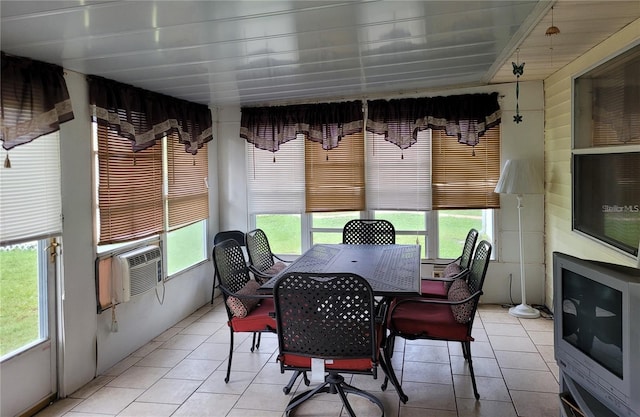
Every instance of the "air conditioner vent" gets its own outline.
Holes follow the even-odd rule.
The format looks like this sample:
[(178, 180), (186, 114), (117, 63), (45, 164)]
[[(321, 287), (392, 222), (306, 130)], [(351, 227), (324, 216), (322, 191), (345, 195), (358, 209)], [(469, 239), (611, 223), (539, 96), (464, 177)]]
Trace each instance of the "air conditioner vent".
[(163, 278), (162, 263), (162, 252), (160, 247), (155, 245), (152, 245), (140, 248), (118, 255), (114, 259), (112, 281), (113, 303), (128, 302), (132, 296), (140, 295), (154, 288), (157, 284), (161, 283)]

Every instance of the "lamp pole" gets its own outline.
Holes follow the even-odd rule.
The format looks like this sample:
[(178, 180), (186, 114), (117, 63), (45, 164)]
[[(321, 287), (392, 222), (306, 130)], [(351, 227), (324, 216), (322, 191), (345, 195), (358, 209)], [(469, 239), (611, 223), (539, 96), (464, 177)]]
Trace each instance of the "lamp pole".
[(522, 202), (523, 194), (517, 194), (518, 221), (519, 241), (520, 266), (521, 286), (521, 304), (510, 308), (509, 313), (513, 316), (524, 318), (536, 318), (540, 316), (540, 312), (536, 309), (528, 305), (526, 301), (526, 284), (523, 251), (522, 220), (521, 222), (521, 210), (523, 206)]

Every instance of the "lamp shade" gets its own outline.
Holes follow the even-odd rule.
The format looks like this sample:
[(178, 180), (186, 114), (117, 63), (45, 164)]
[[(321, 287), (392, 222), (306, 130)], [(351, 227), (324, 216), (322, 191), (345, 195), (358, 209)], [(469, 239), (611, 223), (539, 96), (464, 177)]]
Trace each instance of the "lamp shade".
[(531, 160), (507, 160), (501, 174), (495, 189), (495, 193), (512, 194), (539, 194), (543, 193), (543, 183), (541, 175)]

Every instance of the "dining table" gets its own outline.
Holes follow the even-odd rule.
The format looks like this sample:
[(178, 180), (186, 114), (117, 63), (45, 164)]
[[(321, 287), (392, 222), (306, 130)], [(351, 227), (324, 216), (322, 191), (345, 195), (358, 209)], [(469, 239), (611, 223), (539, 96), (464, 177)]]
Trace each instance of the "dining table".
[(261, 286), (261, 292), (272, 292), (276, 282), (282, 275), (294, 272), (307, 273), (351, 273), (360, 275), (367, 280), (376, 296), (390, 297), (420, 295), (420, 245), (393, 244), (383, 245), (353, 244), (315, 244), (285, 268)]

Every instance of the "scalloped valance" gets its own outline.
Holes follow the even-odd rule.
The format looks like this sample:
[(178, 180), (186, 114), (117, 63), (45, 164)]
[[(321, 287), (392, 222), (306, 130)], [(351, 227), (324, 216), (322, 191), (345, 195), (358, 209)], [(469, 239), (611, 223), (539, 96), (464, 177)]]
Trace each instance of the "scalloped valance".
[(448, 136), (456, 136), (460, 143), (475, 146), (486, 130), (500, 123), (501, 119), (501, 112), (498, 100), (498, 92), (487, 94), (472, 94), (418, 98), (411, 98), (387, 100), (376, 100), (368, 102), (368, 111), (367, 130), (374, 133), (384, 135), (385, 139), (402, 149), (406, 149), (416, 142), (418, 131), (429, 129), (444, 130)]
[(93, 119), (99, 124), (107, 126), (117, 131), (119, 135), (131, 141), (134, 153), (154, 145), (158, 139), (175, 132), (178, 136), (180, 143), (184, 144), (186, 152), (193, 154), (207, 142), (212, 140), (212, 119), (210, 109), (206, 106), (175, 98), (96, 76), (87, 76), (89, 87), (89, 102)]
[(5, 150), (30, 142), (39, 137), (59, 130), (59, 124), (74, 119), (71, 102), (63, 74), (63, 68), (59, 66), (26, 58), (9, 55), (2, 52), (1, 57), (1, 104), (0, 139)]
[(322, 144), (323, 149), (327, 150), (337, 147), (342, 137), (355, 133), (361, 132), (363, 127), (362, 101), (353, 101), (351, 102), (311, 104), (298, 105), (248, 108), (242, 108), (240, 136), (260, 149), (275, 152), (279, 150), (280, 145), (296, 138), (298, 134), (304, 134), (308, 139)]

